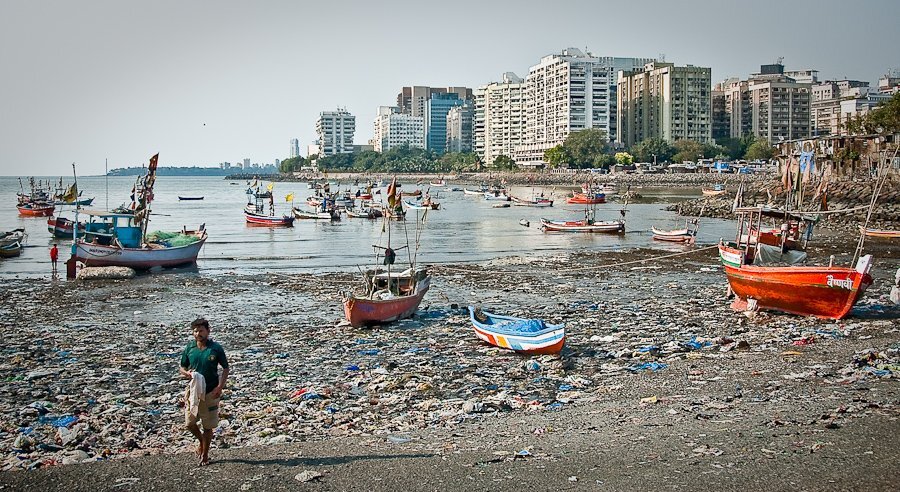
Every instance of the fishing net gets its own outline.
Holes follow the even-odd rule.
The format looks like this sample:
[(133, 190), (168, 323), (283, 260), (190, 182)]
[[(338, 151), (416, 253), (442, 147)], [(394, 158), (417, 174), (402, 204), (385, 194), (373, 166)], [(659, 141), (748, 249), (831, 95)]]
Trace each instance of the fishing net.
[(147, 235), (147, 243), (157, 243), (169, 247), (178, 247), (190, 245), (200, 240), (196, 235), (188, 235), (176, 232), (170, 232), (156, 231)]

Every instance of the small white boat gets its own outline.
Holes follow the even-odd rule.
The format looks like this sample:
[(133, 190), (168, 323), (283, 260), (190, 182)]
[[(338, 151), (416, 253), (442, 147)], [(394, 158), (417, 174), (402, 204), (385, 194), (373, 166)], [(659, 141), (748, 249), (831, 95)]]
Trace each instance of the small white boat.
[(510, 203), (506, 202), (500, 202), (502, 203), (498, 203), (492, 204), (492, 208), (508, 208), (510, 207)]
[(519, 224), (525, 227), (530, 227), (530, 222), (524, 218), (519, 220)]

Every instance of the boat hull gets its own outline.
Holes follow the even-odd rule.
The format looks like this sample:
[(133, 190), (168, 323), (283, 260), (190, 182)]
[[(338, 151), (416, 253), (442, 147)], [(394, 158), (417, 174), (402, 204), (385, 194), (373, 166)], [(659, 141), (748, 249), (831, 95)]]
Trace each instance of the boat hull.
[(141, 270), (145, 270), (157, 267), (173, 267), (195, 263), (200, 250), (204, 244), (207, 237), (205, 231), (198, 241), (185, 246), (155, 249), (149, 248), (126, 248), (88, 243), (82, 240), (76, 240), (75, 260), (83, 262), (87, 267), (102, 266), (122, 266)]
[(740, 261), (740, 256), (735, 257), (735, 249), (720, 247), (720, 254), (729, 283), (738, 300), (734, 307), (741, 308), (750, 300), (754, 300), (758, 309), (772, 310), (807, 316), (837, 320), (845, 317), (872, 282), (872, 277), (867, 273), (862, 273), (848, 267), (803, 266), (769, 267), (734, 264)]
[(686, 229), (668, 231), (656, 229), (655, 227), (651, 227), (653, 234), (652, 239), (665, 242), (688, 243), (693, 244), (696, 236)]
[[(65, 239), (70, 239), (73, 237), (74, 229), (74, 221), (59, 217), (51, 217), (48, 220), (48, 231), (55, 237)], [(80, 238), (84, 233), (84, 225), (79, 224), (77, 233)]]
[(597, 222), (589, 223), (585, 221), (553, 221), (541, 218), (541, 227), (546, 232), (567, 232), (590, 233), (625, 233), (625, 225), (623, 221), (619, 221)]
[(345, 298), (343, 304), (346, 318), (354, 328), (392, 322), (410, 317), (414, 314), (430, 286), (430, 277), (420, 283), (415, 294), (384, 300), (371, 299), (352, 296)]
[(18, 212), (20, 215), (28, 217), (45, 217), (52, 216), (55, 209), (55, 205), (49, 205), (47, 206), (17, 206)]
[(872, 229), (868, 229), (860, 226), (860, 231), (868, 237), (877, 238), (883, 238), (900, 239), (900, 231), (886, 230)]
[[(512, 333), (507, 331), (495, 329), (489, 324), (479, 322), (474, 313), (474, 309), (470, 306), (470, 318), (476, 337), (489, 344), (501, 348), (511, 350), (523, 354), (558, 354), (565, 344), (565, 325), (548, 325), (548, 329), (535, 333)], [(513, 320), (519, 320), (519, 318), (501, 317), (485, 313), (489, 317), (500, 321)]]
[(16, 241), (1, 245), (0, 246), (0, 257), (5, 258), (15, 257), (20, 255), (23, 247), (20, 241)]
[(245, 219), (247, 224), (253, 226), (285, 227), (290, 227), (293, 225), (294, 217), (286, 216), (272, 216), (253, 214), (245, 211)]

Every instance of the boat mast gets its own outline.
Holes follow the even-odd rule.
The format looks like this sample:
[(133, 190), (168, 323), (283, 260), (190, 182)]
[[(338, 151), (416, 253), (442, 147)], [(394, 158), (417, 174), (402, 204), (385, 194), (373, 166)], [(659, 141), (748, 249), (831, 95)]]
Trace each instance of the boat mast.
[(73, 161), (72, 165), (73, 171), (75, 199), (75, 212), (73, 228), (73, 247), (72, 245), (73, 255), (74, 255), (76, 246), (79, 220), (78, 214), (80, 207), (78, 198), (77, 175), (75, 168), (75, 164)]

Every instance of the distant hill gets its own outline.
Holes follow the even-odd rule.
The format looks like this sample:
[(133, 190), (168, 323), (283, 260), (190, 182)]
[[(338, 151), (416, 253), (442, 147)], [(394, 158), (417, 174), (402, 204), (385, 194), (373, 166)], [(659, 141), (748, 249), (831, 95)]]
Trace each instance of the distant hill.
[[(240, 169), (235, 167), (224, 169), (216, 167), (182, 167), (160, 166), (157, 170), (157, 176), (226, 176), (230, 174), (243, 172)], [(119, 168), (110, 170), (108, 176), (137, 176), (146, 173), (146, 167), (131, 167), (127, 168)], [(273, 166), (267, 166), (262, 168), (248, 170), (247, 174), (259, 174), (269, 172), (278, 172)]]

